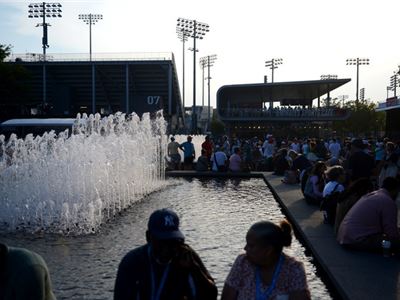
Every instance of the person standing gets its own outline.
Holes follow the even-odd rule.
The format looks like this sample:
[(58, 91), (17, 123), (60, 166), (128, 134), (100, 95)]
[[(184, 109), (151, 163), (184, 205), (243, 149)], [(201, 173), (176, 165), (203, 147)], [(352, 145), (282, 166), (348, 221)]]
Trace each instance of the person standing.
[(334, 139), (333, 138), (332, 143), (329, 144), (329, 152), (331, 153), (331, 157), (333, 157), (337, 159), (341, 158), (340, 157), (341, 146), (340, 145), (336, 139)]
[(171, 162), (174, 170), (179, 170), (180, 168), (181, 157), (178, 150), (180, 145), (176, 142), (174, 137), (171, 137), (171, 141), (168, 145), (167, 147), (168, 155), (171, 159)]
[(188, 136), (186, 142), (182, 143), (179, 147), (184, 153), (184, 169), (187, 170), (192, 170), (193, 168), (193, 163), (195, 156), (195, 150), (194, 146), (192, 142), (192, 137), (190, 136)]
[(209, 135), (208, 134), (205, 138), (205, 140), (202, 144), (201, 147), (205, 150), (205, 154), (207, 157), (209, 162), (210, 160), (212, 155), (213, 147), (213, 143), (212, 143)]
[(41, 256), (36, 253), (23, 248), (9, 247), (7, 245), (0, 243), (0, 299), (5, 300), (55, 300), (56, 298), (53, 293), (51, 281), (48, 269), (45, 262)]
[(179, 228), (179, 218), (175, 212), (169, 209), (161, 209), (153, 212), (150, 217), (148, 223), (148, 228), (146, 235), (147, 244), (139, 247), (128, 252), (122, 260), (119, 266), (114, 291), (114, 300), (182, 300), (186, 299), (201, 300), (213, 300), (217, 298), (217, 289), (213, 279), (210, 275), (197, 253), (188, 245), (184, 243), (184, 236)]
[(351, 144), (351, 149), (352, 153), (349, 158), (348, 165), (348, 172), (352, 182), (358, 179), (364, 177), (369, 179), (375, 166), (375, 162), (373, 157), (363, 151), (365, 147), (365, 145), (361, 139), (354, 139)]

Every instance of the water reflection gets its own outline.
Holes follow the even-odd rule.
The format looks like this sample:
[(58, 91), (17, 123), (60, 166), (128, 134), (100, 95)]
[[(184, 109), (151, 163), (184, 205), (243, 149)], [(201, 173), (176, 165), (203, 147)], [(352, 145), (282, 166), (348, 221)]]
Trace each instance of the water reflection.
[[(56, 295), (60, 299), (111, 299), (118, 265), (122, 257), (131, 249), (145, 243), (145, 233), (149, 215), (156, 209), (167, 207), (176, 211), (181, 218), (182, 230), (188, 242), (199, 254), (217, 283), (220, 292), (222, 289), (223, 283), (236, 256), (243, 251), (246, 233), (251, 224), (262, 219), (278, 222), (284, 217), (271, 193), (261, 179), (241, 180), (199, 180), (195, 179), (190, 182), (182, 179), (180, 184), (153, 194), (132, 206), (111, 223), (102, 226), (98, 234), (74, 237), (51, 235), (38, 236), (19, 234), (1, 236), (0, 240), (14, 246), (26, 247), (40, 253), (46, 260), (50, 270)], [(315, 274), (316, 270), (304, 253), (304, 249), (297, 240), (293, 240), (292, 247), (284, 251), (304, 262), (313, 299), (330, 299), (325, 286)]]

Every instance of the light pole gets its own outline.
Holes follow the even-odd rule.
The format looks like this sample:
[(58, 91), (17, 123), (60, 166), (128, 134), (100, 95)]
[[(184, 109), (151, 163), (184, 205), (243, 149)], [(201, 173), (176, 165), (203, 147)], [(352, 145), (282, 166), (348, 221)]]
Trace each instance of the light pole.
[(369, 65), (369, 59), (367, 58), (364, 59), (360, 58), (354, 58), (352, 59), (347, 59), (346, 61), (346, 65), (356, 65), (357, 72), (356, 77), (356, 106), (358, 105), (359, 97), (359, 66), (362, 65)]
[(47, 29), (50, 24), (46, 22), (46, 18), (62, 18), (61, 12), (62, 13), (61, 7), (63, 6), (59, 3), (50, 3), (42, 2), (40, 3), (33, 3), (29, 4), (28, 17), (31, 18), (42, 18), (42, 23), (37, 23), (36, 27), (43, 26), (42, 48), (43, 46), (43, 107), (45, 107), (47, 103), (46, 86), (46, 49), (49, 47), (48, 42), (48, 31)]
[(207, 56), (205, 57), (201, 57), (199, 63), (200, 61), (200, 67), (202, 70), (202, 106), (204, 106), (204, 80), (205, 82), (204, 73), (204, 69), (206, 68), (207, 64)]
[(265, 67), (270, 67), (272, 75), (271, 78), (272, 79), (271, 82), (274, 83), (274, 69), (278, 68), (278, 65), (281, 65), (283, 62), (284, 61), (280, 58), (276, 58), (265, 62)]
[(182, 18), (178, 18), (177, 22), (177, 28), (181, 28), (187, 32), (189, 37), (193, 37), (193, 96), (192, 119), (192, 133), (197, 133), (197, 118), (195, 109), (196, 103), (196, 45), (196, 39), (203, 39), (204, 35), (209, 31), (209, 25), (204, 23), (199, 22), (195, 20), (184, 19)]
[(339, 100), (340, 101), (342, 101), (342, 108), (344, 108), (344, 104), (346, 99), (348, 99), (348, 95), (341, 95), (337, 97)]
[[(325, 75), (321, 75), (320, 78), (322, 80), (337, 80), (338, 78), (338, 76), (336, 75), (329, 74)], [(331, 98), (330, 97), (330, 92), (328, 87), (327, 98), (326, 106), (327, 104), (328, 108), (330, 106), (330, 102)], [(328, 86), (329, 88), (329, 83)]]
[(79, 14), (78, 17), (79, 19), (84, 21), (88, 26), (89, 24), (89, 43), (90, 57), (90, 61), (92, 61), (92, 25), (95, 25), (98, 21), (103, 19), (103, 15), (101, 14), (93, 14), (89, 13), (91, 14)]
[[(183, 109), (185, 110), (185, 43), (188, 39), (189, 34), (188, 33), (184, 28), (181, 28), (177, 26), (176, 30), (177, 34), (179, 40), (182, 41), (183, 48), (182, 49), (183, 60), (182, 75), (182, 101)], [(184, 112), (183, 110), (183, 116), (185, 113), (185, 111)]]
[(210, 69), (214, 64), (217, 58), (217, 55), (213, 54), (215, 55), (209, 55), (201, 58), (200, 61), (204, 62), (204, 65), (207, 66), (208, 70), (208, 78), (207, 76), (208, 84), (208, 116), (207, 128), (208, 132), (210, 129), (211, 113), (210, 96), (210, 80), (212, 79), (210, 75)]
[(390, 77), (390, 84), (391, 90), (395, 91), (394, 92), (394, 97), (398, 97), (397, 96), (396, 88), (399, 86), (398, 73), (395, 72), (393, 76)]
[[(274, 59), (267, 61), (265, 61), (265, 67), (269, 67), (271, 70), (272, 75), (271, 78), (271, 82), (274, 83), (274, 69), (278, 68), (278, 65), (281, 65), (283, 62), (284, 61), (280, 58), (274, 58)], [(270, 101), (269, 106), (271, 109), (273, 106), (273, 101)], [(272, 98), (271, 100), (273, 100)]]
[(387, 100), (389, 97), (389, 91), (393, 90), (392, 89), (392, 87), (391, 86), (387, 86), (386, 90), (387, 92)]

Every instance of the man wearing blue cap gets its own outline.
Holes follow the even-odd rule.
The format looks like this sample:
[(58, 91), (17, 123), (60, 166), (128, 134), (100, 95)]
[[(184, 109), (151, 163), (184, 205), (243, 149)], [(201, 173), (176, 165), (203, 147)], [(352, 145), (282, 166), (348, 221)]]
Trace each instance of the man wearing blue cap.
[(176, 213), (169, 209), (161, 209), (153, 212), (148, 221), (148, 228), (146, 235), (147, 244), (131, 251), (124, 257), (119, 266), (114, 291), (114, 300), (156, 300), (169, 299), (173, 300), (194, 299), (205, 300), (217, 298), (217, 289), (213, 279), (208, 272), (197, 253), (189, 246), (184, 243), (184, 236), (179, 229), (179, 218)]

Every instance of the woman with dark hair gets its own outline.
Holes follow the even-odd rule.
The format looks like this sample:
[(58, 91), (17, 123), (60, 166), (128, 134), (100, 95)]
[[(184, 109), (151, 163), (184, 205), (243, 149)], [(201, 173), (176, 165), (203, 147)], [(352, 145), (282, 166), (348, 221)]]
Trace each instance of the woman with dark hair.
[(347, 213), (361, 197), (373, 191), (374, 187), (370, 179), (366, 178), (360, 178), (352, 183), (344, 193), (337, 205), (337, 207), (334, 228), (335, 234), (337, 234), (340, 225)]
[(251, 226), (246, 236), (246, 244), (245, 248), (246, 253), (238, 256), (235, 261), (225, 282), (221, 300), (279, 299), (282, 298), (294, 300), (306, 299), (310, 299), (310, 294), (308, 288), (304, 267), (302, 263), (283, 253), (283, 247), (290, 247), (292, 239), (292, 227), (286, 220), (282, 220), (279, 226), (271, 222), (265, 221), (258, 222)]
[(323, 196), (323, 191), (325, 184), (325, 174), (326, 166), (324, 162), (318, 160), (313, 167), (305, 185), (304, 191), (304, 195), (307, 203), (314, 204), (320, 204), (322, 200)]

